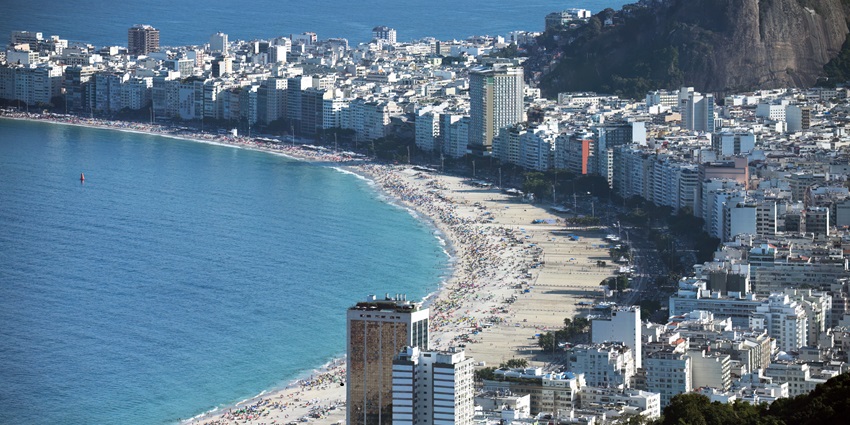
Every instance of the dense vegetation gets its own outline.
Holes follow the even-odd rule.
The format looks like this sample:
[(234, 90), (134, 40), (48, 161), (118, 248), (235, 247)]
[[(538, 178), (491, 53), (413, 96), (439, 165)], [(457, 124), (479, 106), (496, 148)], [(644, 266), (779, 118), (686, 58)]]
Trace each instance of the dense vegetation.
[(664, 410), (662, 418), (654, 423), (658, 425), (675, 425), (679, 424), (712, 425), (738, 424), (747, 425), (836, 424), (845, 422), (850, 415), (850, 374), (844, 373), (820, 385), (810, 393), (791, 398), (778, 400), (772, 404), (753, 405), (745, 402), (736, 402), (731, 404), (711, 403), (707, 397), (699, 394), (684, 394), (674, 397)]

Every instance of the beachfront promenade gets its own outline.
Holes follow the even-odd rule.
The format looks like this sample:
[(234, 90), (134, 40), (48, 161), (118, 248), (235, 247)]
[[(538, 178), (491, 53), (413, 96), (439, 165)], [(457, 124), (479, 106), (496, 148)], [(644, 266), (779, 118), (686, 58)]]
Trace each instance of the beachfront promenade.
[[(563, 327), (563, 319), (578, 314), (579, 302), (601, 295), (599, 283), (613, 272), (613, 267), (596, 267), (596, 260), (607, 260), (608, 254), (602, 243), (603, 232), (573, 232), (580, 236), (578, 241), (567, 238), (559, 217), (539, 206), (529, 204), (491, 188), (480, 188), (468, 184), (464, 178), (417, 171), (407, 166), (375, 164), (332, 152), (306, 149), (298, 145), (265, 142), (245, 137), (193, 133), (172, 127), (77, 118), (18, 114), (16, 118), (48, 120), (69, 124), (157, 134), (210, 143), (217, 143), (271, 152), (306, 160), (338, 163), (346, 169), (371, 179), (392, 199), (416, 211), (440, 229), (449, 244), (455, 260), (453, 274), (430, 301), (431, 321), (431, 341), (436, 350), (464, 344), (468, 355), (491, 366), (518, 356), (541, 366), (552, 359), (539, 351), (534, 335), (543, 331)], [(308, 379), (292, 383), (286, 388), (195, 418), (193, 424), (284, 424), (305, 417), (313, 423), (344, 422), (345, 364), (339, 361)]]

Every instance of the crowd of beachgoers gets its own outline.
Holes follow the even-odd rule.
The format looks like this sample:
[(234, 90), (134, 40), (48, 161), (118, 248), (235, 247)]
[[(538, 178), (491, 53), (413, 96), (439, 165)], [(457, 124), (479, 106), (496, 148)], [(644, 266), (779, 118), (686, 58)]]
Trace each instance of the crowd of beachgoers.
[(213, 412), (214, 417), (201, 419), (197, 424), (210, 425), (223, 425), (235, 423), (252, 423), (258, 425), (275, 425), (301, 421), (303, 419), (323, 419), (334, 413), (341, 417), (345, 403), (344, 398), (344, 392), (338, 390), (345, 381), (345, 369), (344, 364), (338, 364), (325, 372), (312, 376), (308, 379), (298, 380), (288, 385), (285, 390), (256, 398), (228, 409), (223, 412)]
[(385, 192), (428, 217), (448, 238), (452, 245), (456, 261), (452, 278), (446, 283), (430, 306), (432, 335), (435, 348), (442, 349), (476, 341), (474, 335), (483, 329), (483, 325), (498, 323), (509, 324), (512, 316), (511, 305), (517, 284), (521, 283), (523, 277), (517, 270), (529, 270), (539, 249), (518, 243), (515, 229), (492, 223), (492, 213), (482, 206), (470, 205), (467, 201), (454, 199), (447, 192), (451, 192), (439, 175), (423, 172), (416, 172), (412, 179), (409, 173), (413, 171), (408, 166), (363, 164), (359, 168), (378, 183)]

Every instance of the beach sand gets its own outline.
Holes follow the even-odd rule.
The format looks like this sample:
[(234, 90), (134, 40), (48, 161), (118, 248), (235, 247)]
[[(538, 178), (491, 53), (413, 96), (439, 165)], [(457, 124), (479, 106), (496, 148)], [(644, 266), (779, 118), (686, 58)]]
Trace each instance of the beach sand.
[[(532, 205), (494, 189), (478, 188), (466, 183), (464, 178), (420, 172), (405, 166), (364, 164), (346, 166), (352, 171), (372, 179), (393, 199), (423, 215), (441, 230), (451, 245), (456, 260), (454, 273), (430, 302), (432, 338), (432, 348), (441, 349), (463, 344), (468, 355), (490, 367), (513, 358), (525, 358), (534, 366), (545, 366), (553, 359), (537, 346), (534, 334), (562, 327), (564, 319), (580, 313), (578, 302), (601, 299), (600, 282), (614, 271), (603, 243), (604, 231), (568, 230), (558, 222), (562, 218), (540, 206)], [(291, 405), (281, 410), (273, 402), (295, 398), (314, 401), (314, 405), (328, 406), (345, 399), (345, 387), (314, 385), (305, 389), (285, 389), (260, 398), (264, 411), (262, 416), (236, 418), (219, 414), (195, 419), (195, 424), (279, 424), (297, 420), (309, 414), (311, 405)], [(336, 423), (345, 419), (344, 408), (339, 408), (320, 418), (307, 418), (311, 423)], [(607, 261), (608, 267), (596, 267), (596, 260)], [(570, 233), (580, 237), (576, 242), (566, 236)], [(532, 220), (543, 220), (548, 224), (532, 224)], [(479, 326), (483, 331), (472, 334)]]
[[(370, 178), (392, 199), (416, 211), (439, 228), (451, 246), (455, 260), (453, 274), (429, 302), (431, 313), (431, 341), (433, 350), (464, 344), (467, 355), (491, 367), (513, 358), (526, 358), (534, 366), (544, 366), (553, 359), (537, 346), (535, 334), (562, 327), (564, 319), (581, 313), (578, 302), (601, 299), (600, 282), (615, 272), (602, 239), (604, 230), (565, 229), (560, 216), (542, 207), (502, 193), (497, 188), (483, 188), (471, 185), (464, 178), (417, 171), (407, 166), (379, 165), (356, 161), (339, 154), (303, 149), (298, 146), (262, 143), (249, 138), (218, 135), (177, 133), (166, 127), (73, 118), (55, 118), (18, 114), (19, 118), (149, 133), (209, 143), (218, 143), (281, 154), (304, 160), (340, 163), (348, 170)], [(183, 422), (194, 424), (283, 424), (303, 420), (313, 423), (345, 423), (345, 412), (344, 361), (340, 360), (308, 379), (291, 383), (287, 388), (259, 396), (230, 407), (207, 413)], [(607, 261), (608, 267), (597, 267), (596, 260)], [(578, 242), (567, 238), (569, 232), (579, 237)], [(535, 220), (543, 220), (542, 224), (531, 224)]]

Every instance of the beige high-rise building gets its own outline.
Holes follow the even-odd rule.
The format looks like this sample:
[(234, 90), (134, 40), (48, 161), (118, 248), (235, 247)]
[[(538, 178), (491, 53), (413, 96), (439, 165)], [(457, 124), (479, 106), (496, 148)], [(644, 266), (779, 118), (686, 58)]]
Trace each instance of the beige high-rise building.
[(155, 52), (159, 50), (159, 30), (149, 25), (136, 24), (128, 30), (128, 53), (134, 56), (143, 55), (151, 52)]
[(495, 63), (493, 64), (472, 68), (469, 73), (470, 114), (469, 141), (469, 149), (475, 154), (481, 155), (492, 150), (493, 140), (502, 128), (511, 125), (524, 121), (525, 117), (523, 98), (523, 69), (511, 63)]
[(428, 309), (422, 308), (420, 304), (408, 301), (404, 295), (397, 295), (391, 298), (388, 293), (384, 299), (378, 299), (373, 295), (347, 310), (347, 364), (346, 407), (348, 425), (392, 425), (393, 381), (393, 360), (404, 347), (417, 347), (422, 350), (428, 350), (429, 328), (429, 316)]

